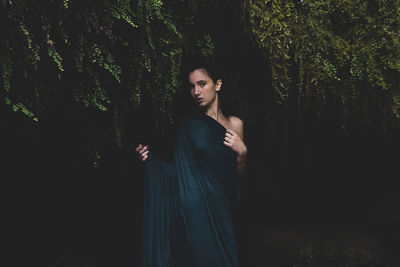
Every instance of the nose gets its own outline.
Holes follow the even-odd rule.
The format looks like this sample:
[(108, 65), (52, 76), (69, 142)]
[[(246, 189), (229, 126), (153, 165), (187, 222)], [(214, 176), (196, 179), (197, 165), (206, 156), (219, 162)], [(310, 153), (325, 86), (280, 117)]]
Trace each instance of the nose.
[(194, 89), (194, 95), (196, 96), (200, 95), (200, 93), (199, 86), (196, 85)]

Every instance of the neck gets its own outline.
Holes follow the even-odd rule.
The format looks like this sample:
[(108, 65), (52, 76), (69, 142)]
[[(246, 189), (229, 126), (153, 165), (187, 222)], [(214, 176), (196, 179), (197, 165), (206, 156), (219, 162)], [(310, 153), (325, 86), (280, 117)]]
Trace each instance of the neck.
[(206, 107), (205, 113), (217, 120), (218, 120), (219, 117), (221, 117), (222, 113), (220, 109), (218, 103), (218, 101), (219, 100), (215, 101), (207, 108)]

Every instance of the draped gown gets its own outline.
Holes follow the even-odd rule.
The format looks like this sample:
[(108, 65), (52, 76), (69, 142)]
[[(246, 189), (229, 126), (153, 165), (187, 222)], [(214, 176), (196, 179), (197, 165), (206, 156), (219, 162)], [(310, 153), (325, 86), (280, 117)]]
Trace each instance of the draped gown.
[(223, 144), (226, 128), (203, 112), (198, 112), (188, 116), (179, 123), (174, 148), (173, 161), (169, 162), (161, 159), (151, 152), (145, 164), (145, 189), (143, 235), (143, 250), (142, 265), (146, 267), (232, 267), (238, 266), (235, 235), (232, 218), (237, 207), (239, 199), (238, 175), (235, 152)]

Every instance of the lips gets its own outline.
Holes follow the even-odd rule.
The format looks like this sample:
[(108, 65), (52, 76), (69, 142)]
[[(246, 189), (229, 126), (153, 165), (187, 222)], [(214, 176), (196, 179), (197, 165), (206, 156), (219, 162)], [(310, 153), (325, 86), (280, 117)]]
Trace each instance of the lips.
[(203, 102), (203, 98), (196, 98), (196, 102), (199, 103)]

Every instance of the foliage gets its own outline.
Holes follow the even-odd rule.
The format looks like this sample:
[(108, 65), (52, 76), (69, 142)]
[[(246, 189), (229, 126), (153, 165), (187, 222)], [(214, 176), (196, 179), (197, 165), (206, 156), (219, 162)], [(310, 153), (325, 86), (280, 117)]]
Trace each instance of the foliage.
[[(15, 112), (19, 110), (36, 121), (43, 122), (50, 116), (50, 107), (56, 98), (63, 98), (65, 102), (72, 100), (88, 112), (93, 111), (103, 119), (98, 120), (108, 128), (112, 127), (114, 144), (118, 147), (122, 147), (128, 116), (131, 112), (147, 106), (156, 107), (172, 121), (173, 115), (170, 107), (177, 92), (183, 89), (181, 75), (183, 50), (194, 47), (207, 57), (212, 57), (216, 50), (211, 36), (205, 31), (196, 32), (189, 28), (197, 21), (199, 9), (215, 1), (206, 1), (203, 6), (191, 1), (172, 1), (150, 0), (86, 1), (52, 0), (36, 3), (29, 1), (2, 1), (0, 6), (1, 21), (0, 60), (2, 82), (0, 90), (2, 96)], [(95, 156), (101, 149), (98, 144), (90, 148)], [(107, 116), (108, 111), (113, 115)]]
[(399, 22), (400, 0), (378, 0), (370, 1), (350, 0), (292, 1), (270, 0), (266, 1), (250, 0), (243, 3), (244, 14), (248, 17), (248, 27), (258, 45), (267, 52), (266, 56), (271, 65), (273, 80), (272, 84), (278, 95), (278, 102), (287, 100), (290, 85), (294, 82), (298, 96), (298, 109), (302, 111), (311, 110), (321, 116), (330, 109), (341, 113), (342, 126), (346, 127), (350, 122), (357, 124), (380, 124), (384, 129), (390, 125), (399, 127), (399, 98), (400, 64)]
[[(322, 0), (312, 1), (256, 0), (236, 1), (230, 0), (212, 1), (174, 0), (170, 1), (154, 0), (112, 0), (94, 1), (51, 0), (39, 2), (7, 0), (0, 3), (0, 66), (1, 70), (0, 93), (5, 105), (15, 111), (21, 111), (39, 123), (45, 121), (51, 111), (49, 107), (59, 98), (77, 103), (84, 111), (92, 111), (103, 119), (96, 120), (113, 129), (113, 142), (118, 147), (123, 147), (128, 115), (144, 107), (156, 107), (172, 121), (173, 115), (170, 107), (179, 91), (184, 90), (182, 75), (187, 54), (199, 52), (209, 59), (222, 57), (228, 43), (216, 41), (216, 34), (211, 34), (213, 23), (219, 23), (225, 19), (213, 20), (212, 14), (217, 17), (222, 8), (237, 11), (236, 20), (242, 19), (243, 23), (237, 31), (249, 30), (257, 46), (262, 49), (271, 69), (272, 83), (278, 103), (288, 105), (288, 98), (297, 95), (296, 108), (300, 115), (310, 111), (322, 117), (329, 112), (337, 113), (344, 129), (347, 125), (378, 124), (384, 128), (400, 126), (400, 96), (399, 83), (400, 61), (399, 22), (400, 0)], [(246, 110), (251, 103), (243, 103), (236, 83), (233, 87), (242, 110)], [(100, 158), (99, 147), (92, 147), (93, 155)]]
[(297, 14), (294, 3), (291, 1), (251, 1), (243, 3), (249, 18), (249, 22), (252, 32), (255, 36), (258, 43), (262, 48), (267, 49), (267, 56), (271, 66), (272, 76), (272, 84), (278, 95), (278, 101), (286, 100), (289, 84), (291, 79), (289, 71), (290, 61), (289, 49), (291, 44), (294, 40), (294, 35), (292, 27), (296, 24)]
[(71, 92), (74, 100), (87, 109), (106, 111), (112, 110), (115, 115), (113, 124), (115, 141), (118, 146), (122, 145), (124, 113), (141, 106), (144, 94), (149, 94), (153, 105), (159, 106), (161, 111), (168, 113), (168, 106), (179, 85), (178, 78), (182, 54), (182, 36), (176, 26), (174, 19), (160, 0), (149, 0), (131, 1), (127, 0), (111, 1), (80, 1), (54, 0), (37, 3), (29, 1), (13, 1), (3, 2), (1, 6), (2, 20), (1, 34), (4, 38), (0, 40), (1, 52), (0, 62), (2, 73), (2, 87), (7, 103), (14, 103), (13, 111), (21, 110), (30, 117), (41, 120), (45, 119), (51, 97), (57, 94), (56, 90), (67, 90)]

